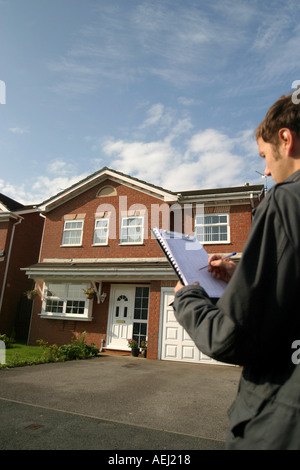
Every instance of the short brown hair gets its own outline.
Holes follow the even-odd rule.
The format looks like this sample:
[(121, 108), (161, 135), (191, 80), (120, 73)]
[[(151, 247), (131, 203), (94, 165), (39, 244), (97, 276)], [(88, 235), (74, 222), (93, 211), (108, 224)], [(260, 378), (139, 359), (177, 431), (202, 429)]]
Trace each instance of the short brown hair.
[(274, 144), (277, 144), (278, 132), (281, 128), (287, 128), (296, 133), (297, 136), (300, 137), (300, 105), (293, 102), (292, 98), (292, 94), (281, 96), (275, 103), (274, 103), (268, 111), (264, 119), (256, 130), (256, 140), (260, 137), (266, 142)]

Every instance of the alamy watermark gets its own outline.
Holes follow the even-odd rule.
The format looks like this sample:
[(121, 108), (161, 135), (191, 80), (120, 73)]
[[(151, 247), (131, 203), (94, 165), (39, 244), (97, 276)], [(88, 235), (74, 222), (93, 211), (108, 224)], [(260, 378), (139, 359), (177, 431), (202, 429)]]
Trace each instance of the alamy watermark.
[(296, 89), (292, 94), (292, 98), (291, 98), (293, 103), (295, 104), (299, 104), (300, 102), (300, 80), (294, 80), (292, 84), (292, 89)]
[(300, 340), (294, 340), (291, 346), (292, 349), (296, 349), (292, 354), (291, 359), (293, 363), (294, 364), (296, 365), (300, 363)]
[[(109, 218), (109, 239), (117, 239), (117, 227), (121, 233), (122, 228), (134, 231), (134, 226), (137, 231), (143, 230), (143, 239), (147, 239), (149, 233), (151, 238), (155, 238), (148, 226), (149, 222), (151, 228), (156, 227), (160, 227), (165, 230), (169, 231), (172, 225), (172, 231), (179, 234), (183, 233), (187, 235), (194, 235), (193, 224), (193, 220), (195, 216), (204, 216), (204, 204), (197, 204), (195, 205), (188, 203), (181, 205), (175, 201), (172, 205), (165, 202), (158, 204), (151, 204), (150, 209), (143, 204), (133, 204), (128, 208), (127, 196), (119, 196), (119, 202), (118, 215), (115, 205), (104, 203), (99, 205), (96, 211), (95, 219)], [(144, 220), (139, 227), (135, 221), (136, 217)], [(124, 218), (133, 220), (123, 225)]]
[(6, 85), (4, 81), (0, 80), (0, 104), (6, 104)]
[(6, 346), (4, 341), (0, 340), (0, 364), (6, 364)]

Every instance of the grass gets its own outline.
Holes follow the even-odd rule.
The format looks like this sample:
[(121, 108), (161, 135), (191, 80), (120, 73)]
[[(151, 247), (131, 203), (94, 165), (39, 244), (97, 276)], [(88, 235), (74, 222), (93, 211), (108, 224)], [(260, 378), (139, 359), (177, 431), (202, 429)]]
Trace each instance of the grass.
[(41, 347), (37, 346), (29, 346), (22, 344), (17, 343), (13, 343), (11, 347), (6, 349), (6, 362), (8, 363), (13, 361), (17, 358), (20, 360), (26, 360), (30, 361), (31, 360), (39, 359), (43, 356), (43, 351)]
[(3, 367), (0, 364), (0, 368), (21, 366), (24, 365), (29, 365), (44, 362), (43, 356), (44, 356), (42, 347), (36, 346), (29, 346), (22, 344), (17, 343), (13, 343), (10, 347), (6, 349), (5, 354), (5, 359), (6, 361)]

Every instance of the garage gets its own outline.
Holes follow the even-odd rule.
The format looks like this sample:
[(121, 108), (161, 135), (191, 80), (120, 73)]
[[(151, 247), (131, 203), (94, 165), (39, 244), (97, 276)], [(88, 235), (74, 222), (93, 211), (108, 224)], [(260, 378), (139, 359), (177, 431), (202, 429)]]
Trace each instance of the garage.
[(159, 359), (163, 360), (199, 363), (221, 364), (200, 352), (186, 332), (176, 320), (172, 306), (170, 305), (174, 298), (173, 288), (162, 288), (161, 294), (160, 337)]

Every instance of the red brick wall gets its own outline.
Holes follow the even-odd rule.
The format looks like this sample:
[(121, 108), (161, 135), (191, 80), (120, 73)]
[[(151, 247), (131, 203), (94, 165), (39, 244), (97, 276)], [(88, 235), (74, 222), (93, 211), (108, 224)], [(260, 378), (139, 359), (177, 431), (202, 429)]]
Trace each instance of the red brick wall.
[[(0, 316), (0, 332), (5, 332), (10, 335), (13, 329), (16, 314), (21, 295), (22, 297), (25, 291), (33, 288), (34, 284), (33, 280), (29, 279), (25, 273), (21, 268), (26, 267), (37, 262), (39, 255), (43, 225), (43, 219), (37, 213), (22, 214), (23, 219), (20, 224), (16, 225), (14, 235), (12, 248), (9, 261), (9, 265), (5, 287), (5, 291)], [(8, 254), (8, 246), (13, 232), (10, 232), (7, 242), (7, 247), (5, 251), (5, 260), (3, 264), (6, 262)], [(3, 275), (1, 281), (1, 288), (2, 290)], [(16, 221), (11, 222), (11, 227)]]
[(230, 243), (218, 244), (214, 245), (208, 244), (204, 244), (205, 249), (209, 253), (215, 253), (219, 252), (223, 253), (234, 252), (242, 252), (243, 249), (248, 237), (251, 225), (252, 217), (252, 209), (250, 205), (241, 205), (231, 206), (230, 211)]
[[(108, 183), (116, 188), (118, 196), (100, 197), (95, 197), (101, 186), (107, 186), (107, 181), (89, 190), (84, 193), (65, 203), (47, 214), (44, 239), (41, 255), (41, 261), (46, 258), (92, 258), (145, 257), (150, 256), (152, 257), (161, 256), (161, 252), (156, 242), (152, 237), (150, 231), (150, 224), (151, 204), (164, 204), (158, 199), (143, 193), (113, 182)], [(147, 209), (149, 216), (147, 231), (144, 236), (144, 245), (119, 246), (119, 197), (127, 196), (127, 210), (135, 204), (143, 204)], [(116, 239), (109, 239), (108, 246), (92, 246), (93, 242), (95, 215), (97, 208), (102, 204), (111, 205), (116, 207), (115, 217), (111, 217), (110, 226), (116, 223)], [(67, 214), (85, 214), (84, 223), (82, 247), (61, 247), (64, 222), (64, 216)]]
[[(165, 203), (156, 198), (120, 184), (109, 182), (110, 185), (115, 187), (117, 191), (117, 196), (95, 197), (100, 188), (105, 186), (109, 183), (105, 180), (102, 184), (88, 190), (82, 194), (63, 204), (47, 214), (44, 239), (41, 255), (41, 261), (46, 258), (99, 258), (161, 257), (162, 253), (150, 232), (151, 224), (151, 205), (157, 208)], [(148, 219), (145, 223), (144, 245), (119, 245), (119, 209), (120, 197), (126, 197), (126, 207), (128, 211), (135, 204), (141, 204), (147, 209)], [(252, 209), (250, 205), (239, 205), (230, 207), (230, 244), (204, 245), (209, 253), (218, 252), (242, 251), (250, 229)], [(97, 208), (102, 204), (110, 205), (116, 208), (110, 219), (110, 232), (114, 225), (116, 232), (116, 239), (109, 238), (108, 246), (92, 246), (93, 242), (95, 215)], [(84, 222), (82, 246), (78, 247), (61, 247), (64, 222), (64, 215), (84, 214)], [(212, 207), (212, 212), (219, 210)], [(160, 224), (162, 218), (160, 213)]]

